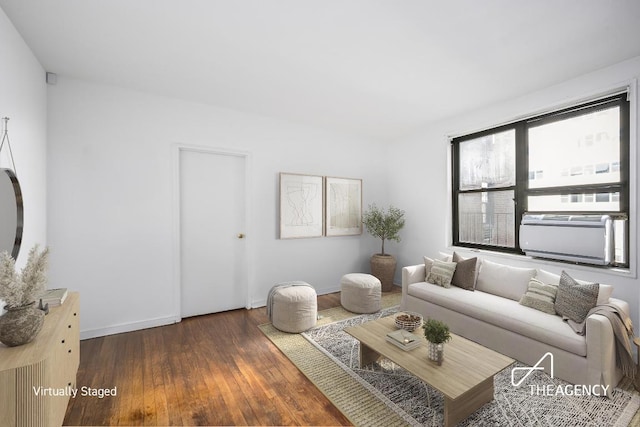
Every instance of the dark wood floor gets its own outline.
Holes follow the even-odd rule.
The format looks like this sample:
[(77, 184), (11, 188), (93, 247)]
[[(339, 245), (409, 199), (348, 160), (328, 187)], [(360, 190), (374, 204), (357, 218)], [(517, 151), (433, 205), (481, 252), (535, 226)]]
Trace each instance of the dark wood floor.
[[(81, 358), (76, 387), (117, 388), (116, 397), (77, 397), (71, 399), (64, 421), (65, 425), (335, 425), (352, 425), (261, 332), (257, 326), (268, 321), (265, 309), (238, 310), (190, 318), (173, 325), (81, 341)], [(318, 297), (318, 310), (340, 306), (340, 293), (335, 293)]]

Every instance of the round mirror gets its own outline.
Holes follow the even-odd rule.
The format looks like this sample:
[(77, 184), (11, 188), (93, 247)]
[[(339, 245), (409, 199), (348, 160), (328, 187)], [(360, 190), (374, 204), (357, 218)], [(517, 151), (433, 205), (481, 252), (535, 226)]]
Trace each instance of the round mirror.
[(23, 202), (21, 189), (16, 175), (12, 170), (0, 168), (0, 252), (6, 251), (10, 253), (14, 259), (17, 259), (21, 244), (23, 227)]

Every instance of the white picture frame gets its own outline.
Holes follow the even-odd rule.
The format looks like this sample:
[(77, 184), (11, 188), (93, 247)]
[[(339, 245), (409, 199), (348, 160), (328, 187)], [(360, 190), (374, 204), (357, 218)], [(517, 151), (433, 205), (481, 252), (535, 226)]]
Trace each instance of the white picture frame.
[(322, 176), (287, 173), (279, 173), (280, 214), (280, 226), (279, 239), (288, 239), (322, 237), (324, 230), (324, 219), (323, 215), (324, 205), (324, 181)]
[(329, 237), (334, 236), (341, 236), (358, 235), (362, 234), (363, 229), (362, 220), (362, 179), (343, 178), (333, 177), (325, 177), (325, 235)]

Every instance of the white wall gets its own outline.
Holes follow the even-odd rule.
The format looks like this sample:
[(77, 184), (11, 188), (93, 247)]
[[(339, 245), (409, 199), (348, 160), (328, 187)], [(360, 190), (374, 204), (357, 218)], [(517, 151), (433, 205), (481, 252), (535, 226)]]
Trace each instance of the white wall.
[[(48, 87), (49, 129), (49, 242), (51, 249), (51, 282), (81, 292), (83, 338), (172, 322), (176, 315), (174, 293), (174, 220), (173, 176), (174, 145), (180, 143), (248, 151), (251, 155), (250, 198), (253, 207), (247, 240), (251, 249), (250, 292), (253, 306), (264, 304), (269, 289), (279, 281), (304, 280), (314, 285), (319, 293), (338, 290), (340, 276), (347, 272), (368, 271), (368, 257), (377, 249), (377, 242), (367, 235), (359, 236), (287, 240), (277, 240), (278, 172), (287, 172), (362, 178), (364, 205), (373, 202), (384, 203), (386, 198), (386, 170), (383, 147), (379, 143), (253, 115), (59, 77), (57, 85)], [(203, 182), (203, 194), (208, 184)]]
[[(46, 126), (47, 116), (45, 72), (4, 12), (0, 8), (0, 117), (9, 117), (8, 132), (18, 177), (21, 186), (24, 202), (24, 225), (22, 245), (17, 261), (17, 268), (22, 268), (26, 260), (30, 248), (37, 244), (43, 246), (47, 244), (46, 235), (47, 229), (46, 194)], [(0, 157), (0, 167), (12, 168), (6, 144)], [(0, 132), (4, 131), (0, 121)]]
[[(461, 135), (488, 128), (536, 113), (555, 108), (623, 86), (632, 85), (632, 91), (637, 93), (637, 85), (634, 79), (640, 78), (640, 61), (639, 57), (528, 95), (432, 124), (422, 131), (389, 147), (389, 157), (396, 166), (390, 177), (389, 195), (391, 203), (407, 210), (406, 227), (403, 233), (405, 238), (399, 249), (398, 265), (409, 265), (421, 263), (424, 255), (434, 256), (451, 245), (451, 197), (449, 143), (448, 137)], [(640, 119), (637, 96), (632, 98), (631, 171), (632, 192), (631, 197), (631, 255), (632, 271), (628, 273), (610, 273), (605, 270), (559, 263), (534, 261), (522, 256), (481, 254), (498, 262), (527, 266), (531, 265), (558, 273), (563, 269), (577, 278), (615, 285), (614, 296), (630, 302), (634, 324), (639, 326), (640, 287), (637, 278), (638, 253), (636, 249), (638, 217), (637, 202), (640, 191), (636, 171), (638, 160), (638, 134), (634, 126)]]

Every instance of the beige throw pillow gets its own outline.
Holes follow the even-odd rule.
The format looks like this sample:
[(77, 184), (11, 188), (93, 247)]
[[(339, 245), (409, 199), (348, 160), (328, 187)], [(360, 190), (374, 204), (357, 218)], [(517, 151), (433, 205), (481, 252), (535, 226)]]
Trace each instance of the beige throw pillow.
[(437, 260), (433, 260), (433, 263), (427, 278), (427, 282), (441, 286), (447, 288), (451, 288), (451, 281), (453, 277), (456, 267), (456, 262), (448, 262)]
[(428, 257), (424, 256), (425, 272), (425, 282), (426, 282), (432, 267), (433, 263), (434, 260)]
[(556, 313), (554, 305), (558, 289), (558, 286), (546, 284), (535, 278), (531, 278), (528, 287), (527, 291), (522, 297), (519, 302), (522, 305), (547, 313), (555, 315)]

